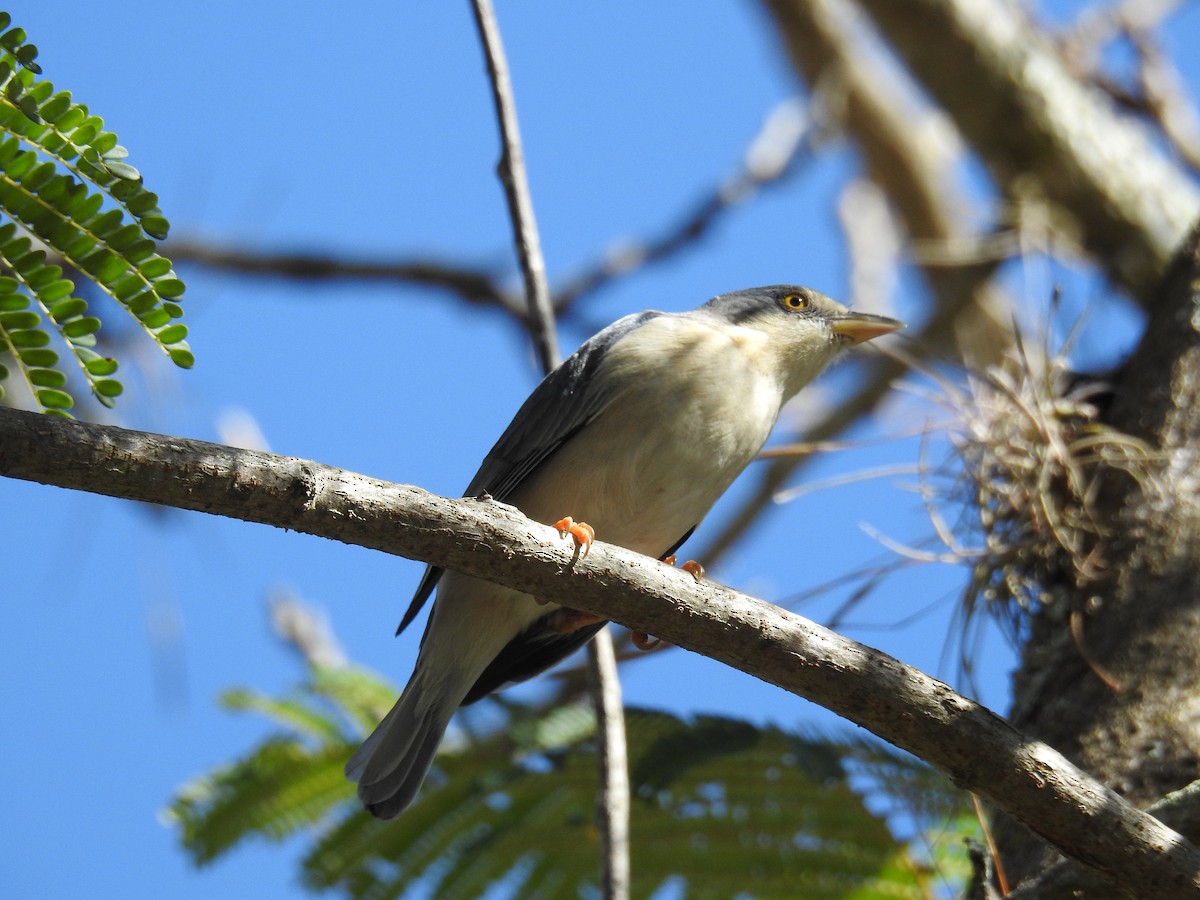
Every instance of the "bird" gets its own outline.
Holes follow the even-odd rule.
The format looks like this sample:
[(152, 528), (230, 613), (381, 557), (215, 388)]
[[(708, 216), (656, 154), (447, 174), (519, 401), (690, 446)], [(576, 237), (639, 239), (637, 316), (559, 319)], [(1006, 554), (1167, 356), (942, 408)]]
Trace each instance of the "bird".
[[(593, 530), (607, 542), (660, 559), (671, 557), (766, 442), (783, 406), (849, 347), (906, 327), (894, 318), (852, 311), (814, 289), (792, 285), (774, 285), (724, 293), (687, 312), (646, 311), (626, 316), (594, 335), (535, 387), (483, 461), (464, 496), (487, 496), (516, 507), (531, 519), (571, 531), (585, 553)], [(345, 770), (366, 810), (381, 819), (395, 818), (414, 801), (454, 712), (506, 685), (533, 677), (583, 646), (606, 622), (570, 609), (569, 597), (538, 598), (473, 577), (429, 566), (396, 632), (402, 633), (437, 589), (411, 678), (392, 709), (347, 762)]]

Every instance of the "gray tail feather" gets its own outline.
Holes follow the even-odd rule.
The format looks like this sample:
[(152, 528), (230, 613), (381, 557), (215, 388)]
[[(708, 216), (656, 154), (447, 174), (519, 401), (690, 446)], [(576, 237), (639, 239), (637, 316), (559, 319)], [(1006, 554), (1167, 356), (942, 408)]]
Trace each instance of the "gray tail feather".
[(458, 704), (439, 702), (440, 697), (431, 704), (414, 682), (408, 686), (392, 709), (346, 764), (345, 771), (348, 778), (358, 784), (358, 797), (369, 811), (379, 818), (392, 819), (411, 804), (428, 770), (441, 739)]

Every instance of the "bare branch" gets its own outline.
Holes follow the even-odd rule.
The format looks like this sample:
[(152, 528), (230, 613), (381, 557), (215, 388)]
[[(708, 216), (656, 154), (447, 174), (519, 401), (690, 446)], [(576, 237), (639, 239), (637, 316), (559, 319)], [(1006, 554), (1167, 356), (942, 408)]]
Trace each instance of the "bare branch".
[(587, 656), (588, 682), (597, 722), (598, 770), (602, 783), (597, 795), (597, 818), (604, 863), (602, 867), (601, 891), (604, 898), (628, 898), (631, 878), (629, 836), (630, 794), (623, 702), (611, 629), (603, 628), (592, 638)]
[[(800, 169), (800, 163), (810, 158), (821, 129), (810, 122), (796, 100), (783, 101), (769, 114), (737, 169), (656, 236), (625, 240), (550, 292), (553, 312), (564, 315), (588, 295), (638, 270), (673, 259), (710, 232), (728, 212), (756, 196), (758, 191), (781, 183)], [(527, 327), (528, 309), (523, 299), (504, 289), (498, 273), (426, 260), (392, 262), (343, 258), (327, 253), (274, 253), (194, 240), (172, 240), (162, 250), (170, 259), (220, 271), (302, 281), (340, 280), (373, 283), (428, 286), (446, 291), (472, 305), (495, 305)]]
[(503, 148), (497, 171), (504, 188), (514, 232), (514, 240), (524, 279), (526, 297), (529, 310), (528, 326), (545, 373), (558, 366), (559, 356), (544, 262), (530, 196), (510, 78), (498, 26), (490, 0), (471, 0), (486, 58)]
[(329, 254), (281, 253), (254, 251), (195, 240), (173, 240), (163, 246), (162, 252), (173, 260), (219, 270), (259, 276), (309, 281), (337, 280), (424, 286), (445, 290), (471, 304), (498, 306), (523, 321), (525, 313), (520, 300), (502, 290), (493, 274), (481, 269), (473, 269), (431, 261), (384, 262), (341, 258)]
[(11, 409), (0, 409), (0, 475), (263, 523), (419, 559), (538, 596), (571, 596), (574, 606), (708, 656), (820, 704), (931, 763), (964, 789), (975, 791), (1111, 882), (1137, 897), (1188, 897), (1200, 889), (1200, 853), (1180, 836), (1083, 773), (1050, 747), (1024, 736), (983, 707), (901, 661), (829, 631), (797, 615), (623, 549), (597, 542), (587, 557), (574, 562), (555, 529), (526, 519), (516, 509), (487, 500), (452, 500), (309, 461), (113, 427), (78, 423)]
[(981, 240), (964, 221), (968, 203), (956, 187), (955, 176), (963, 151), (952, 124), (937, 111), (917, 105), (915, 88), (898, 68), (886, 65), (877, 48), (865, 39), (853, 7), (842, 0), (764, 0), (776, 19), (794, 68), (830, 107), (838, 96), (840, 123), (860, 147), (868, 177), (885, 192), (915, 251), (914, 256), (931, 291), (936, 309), (955, 308), (958, 313), (944, 322), (942, 330), (924, 335), (931, 353), (953, 357), (962, 356), (980, 367), (992, 362), (1005, 341), (1008, 302), (988, 283), (1002, 256), (970, 261), (933, 259), (928, 250), (954, 242)]
[(310, 668), (338, 668), (347, 665), (347, 657), (323, 612), (308, 605), (288, 589), (272, 590), (267, 600), (272, 628), (280, 639), (299, 654)]
[[(657, 235), (624, 241), (551, 291), (553, 312), (562, 315), (577, 305), (583, 298), (636, 271), (672, 259), (709, 233), (729, 211), (754, 198), (760, 190), (782, 183), (799, 170), (801, 162), (809, 159), (822, 130), (793, 99), (782, 102), (768, 115), (737, 169)], [(491, 271), (422, 260), (394, 262), (349, 259), (322, 253), (274, 253), (193, 240), (176, 240), (164, 245), (163, 252), (171, 259), (213, 269), (249, 275), (309, 281), (340, 280), (427, 286), (444, 290), (471, 304), (497, 306), (525, 325), (528, 305), (501, 286), (502, 279)]]
[[(1007, 895), (1007, 900), (1053, 900), (1073, 896), (1091, 896), (1103, 890), (1104, 882), (1072, 861), (1060, 860), (1039, 875), (1023, 883)], [(1196, 781), (1164, 797), (1147, 808), (1146, 812), (1182, 834), (1194, 843), (1200, 840), (1200, 781)]]
[(760, 190), (782, 183), (801, 168), (801, 163), (808, 160), (824, 129), (822, 123), (811, 121), (797, 99), (789, 99), (779, 104), (767, 117), (759, 133), (748, 148), (741, 165), (659, 235), (637, 241), (625, 242), (605, 255), (598, 263), (569, 279), (554, 292), (556, 310), (568, 309), (583, 297), (640, 268), (669, 260), (707, 235), (730, 210), (756, 196)]
[[(1067, 69), (1082, 81), (1092, 84), (1111, 97), (1118, 107), (1147, 118), (1160, 129), (1172, 152), (1195, 172), (1200, 169), (1200, 123), (1192, 100), (1187, 94), (1177, 67), (1159, 47), (1156, 32), (1162, 28), (1166, 18), (1177, 11), (1184, 0), (1122, 0), (1111, 5), (1086, 7), (1066, 32), (1054, 37)], [(1119, 38), (1125, 38), (1137, 54), (1138, 64), (1130, 76), (1117, 81), (1104, 70), (1104, 50)]]
[(857, 0), (910, 69), (950, 115), (986, 164), (1001, 190), (1014, 204), (1048, 204), (1063, 233), (1072, 233), (1111, 278), (1144, 303), (1200, 210), (1200, 194), (1185, 173), (1162, 156), (1138, 122), (1119, 116), (1100, 92), (1085, 87), (1069, 73), (1046, 34), (1029, 21), (1021, 6), (1000, 0), (918, 0), (900, 5), (891, 0)]
[(1172, 149), (1194, 172), (1200, 169), (1200, 118), (1191, 100), (1186, 94), (1179, 71), (1147, 32), (1131, 33), (1130, 38), (1139, 55), (1139, 80), (1147, 109), (1162, 130)]

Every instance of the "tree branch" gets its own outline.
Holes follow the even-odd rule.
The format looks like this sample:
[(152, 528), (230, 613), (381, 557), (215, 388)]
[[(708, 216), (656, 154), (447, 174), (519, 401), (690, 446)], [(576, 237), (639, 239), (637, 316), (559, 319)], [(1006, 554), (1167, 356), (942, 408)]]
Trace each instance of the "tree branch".
[(891, 0), (858, 0), (908, 67), (949, 114), (989, 168), (1001, 191), (1015, 203), (1044, 200), (1110, 277), (1144, 303), (1200, 210), (1200, 195), (1192, 181), (1154, 147), (1146, 130), (1133, 120), (1119, 116), (1101, 94), (1080, 84), (1069, 72), (1044, 33), (1028, 21), (1025, 10), (1003, 0), (917, 0), (902, 5)]
[[(551, 293), (553, 313), (567, 315), (585, 297), (638, 270), (667, 262), (709, 234), (730, 211), (754, 198), (761, 191), (783, 183), (811, 158), (823, 123), (810, 123), (794, 99), (782, 102), (770, 113), (736, 169), (701, 198), (674, 216), (664, 229), (645, 237), (620, 239), (616, 246), (563, 280)], [(391, 262), (380, 259), (356, 259), (325, 252), (272, 252), (179, 238), (163, 245), (162, 252), (174, 261), (237, 274), (304, 281), (339, 281), (424, 286), (445, 291), (470, 304), (496, 306), (528, 328), (528, 308), (523, 299), (502, 287), (503, 279), (489, 270), (429, 260), (414, 259)]]
[(598, 262), (570, 277), (554, 291), (555, 308), (561, 312), (570, 308), (581, 298), (638, 269), (668, 261), (709, 234), (732, 209), (756, 197), (760, 191), (782, 184), (814, 157), (815, 146), (826, 131), (824, 120), (813, 121), (795, 98), (780, 103), (768, 114), (759, 132), (748, 147), (738, 167), (658, 233), (635, 241), (630, 240), (604, 255)]
[(914, 258), (933, 297), (933, 309), (955, 312), (921, 337), (928, 353), (964, 357), (981, 368), (996, 361), (1008, 338), (1008, 302), (990, 282), (1001, 257), (950, 265), (933, 257), (928, 248), (983, 239), (968, 222), (969, 202), (956, 185), (963, 154), (958, 141), (946, 137), (953, 129), (939, 111), (915, 104), (916, 86), (894, 65), (888, 66), (868, 40), (851, 6), (843, 0), (763, 0), (775, 20), (794, 69), (829, 106), (836, 106), (842, 127), (854, 138), (869, 178), (888, 195), (913, 247)]
[(571, 606), (611, 619), (725, 663), (836, 712), (938, 767), (962, 788), (975, 791), (1134, 897), (1194, 896), (1200, 888), (1200, 853), (1180, 836), (1096, 782), (1046, 745), (1025, 737), (992, 713), (927, 675), (883, 653), (844, 638), (787, 611), (711, 582), (697, 584), (690, 575), (626, 550), (597, 542), (585, 559), (569, 561), (569, 547), (553, 528), (527, 520), (516, 509), (487, 500), (453, 500), (305, 460), (0, 408), (0, 475), (264, 523), (429, 562), (542, 597), (571, 597)]
[[(822, 122), (810, 122), (796, 100), (786, 100), (771, 111), (737, 168), (706, 194), (675, 215), (662, 231), (639, 238), (627, 238), (551, 290), (553, 312), (563, 316), (589, 295), (638, 270), (667, 262), (709, 234), (730, 211), (754, 198), (760, 191), (782, 184), (812, 158), (814, 146), (824, 128)], [(165, 243), (162, 253), (176, 261), (239, 274), (307, 281), (337, 280), (425, 286), (445, 290), (472, 305), (495, 305), (525, 325), (529, 311), (521, 298), (502, 288), (500, 278), (485, 269), (457, 266), (431, 260), (388, 261), (344, 258), (329, 253), (269, 252), (185, 239)]]
[(472, 6), (486, 58), (503, 148), (497, 171), (504, 187), (529, 310), (528, 325), (544, 371), (548, 373), (558, 365), (559, 359), (552, 307), (547, 284), (546, 273), (528, 185), (509, 73), (497, 22), (490, 0), (472, 0)]
[(611, 630), (606, 627), (597, 632), (589, 644), (587, 656), (588, 683), (597, 724), (597, 765), (602, 787), (597, 793), (597, 818), (603, 855), (601, 894), (604, 898), (628, 898), (631, 880), (630, 849), (630, 790), (627, 745), (622, 694)]
[[(1092, 896), (1103, 890), (1105, 884), (1094, 873), (1083, 869), (1073, 861), (1059, 860), (1037, 876), (1023, 883), (1007, 895), (1007, 900), (1055, 900), (1059, 898), (1077, 896)], [(1200, 838), (1200, 780), (1168, 795), (1147, 808), (1146, 812), (1195, 842)]]
[(375, 283), (416, 285), (445, 290), (473, 305), (495, 305), (524, 322), (525, 313), (521, 301), (501, 289), (492, 274), (482, 269), (473, 269), (434, 261), (420, 260), (390, 262), (344, 258), (325, 253), (317, 253), (249, 251), (242, 247), (225, 246), (194, 240), (179, 239), (164, 244), (162, 250), (172, 260), (239, 274), (310, 281), (327, 281), (336, 280)]

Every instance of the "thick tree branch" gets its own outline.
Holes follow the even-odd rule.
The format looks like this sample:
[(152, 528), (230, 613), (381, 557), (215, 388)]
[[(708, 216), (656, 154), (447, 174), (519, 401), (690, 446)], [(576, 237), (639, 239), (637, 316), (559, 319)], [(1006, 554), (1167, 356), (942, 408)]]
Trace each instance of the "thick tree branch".
[(608, 618), (716, 659), (828, 708), (938, 767), (962, 788), (975, 791), (1134, 897), (1193, 897), (1200, 888), (1200, 852), (1174, 832), (1089, 778), (1050, 747), (1025, 737), (989, 711), (936, 680), (880, 652), (837, 635), (787, 611), (710, 582), (698, 584), (686, 573), (614, 546), (597, 543), (585, 559), (569, 562), (568, 547), (551, 527), (526, 520), (517, 510), (488, 500), (452, 500), (309, 461), (178, 438), (75, 422), (0, 408), (0, 475), (263, 523), (427, 561), (543, 597), (566, 599), (570, 606)]
[(1200, 210), (1200, 194), (1186, 174), (1163, 157), (1139, 123), (1118, 115), (1103, 95), (1074, 79), (1046, 36), (1030, 22), (1020, 6), (1001, 0), (915, 0), (906, 4), (889, 0), (858, 0), (905, 63), (949, 114), (989, 168), (1001, 191), (1015, 203), (1048, 202), (1066, 232), (1076, 232), (1078, 241), (1116, 281), (1144, 303)]
[(924, 352), (955, 357), (962, 355), (980, 368), (996, 361), (1008, 338), (1008, 303), (989, 282), (1001, 258), (990, 258), (955, 264), (936, 259), (928, 249), (983, 239), (968, 222), (969, 203), (956, 186), (962, 155), (959, 142), (948, 136), (953, 130), (934, 109), (917, 107), (914, 86), (893, 66), (888, 66), (866, 39), (849, 3), (842, 0), (763, 0), (775, 18), (787, 52), (798, 74), (822, 97), (839, 97), (840, 124), (854, 139), (869, 178), (885, 192), (914, 247), (914, 257), (933, 296), (933, 308), (944, 313), (937, 327), (922, 335)]
[[(1022, 884), (1007, 895), (1007, 900), (1058, 900), (1065, 897), (1088, 896), (1103, 892), (1105, 885), (1094, 872), (1088, 871), (1071, 861), (1060, 860), (1032, 879)], [(1194, 842), (1200, 840), (1200, 782), (1194, 782), (1188, 786), (1170, 794), (1148, 807), (1146, 811)]]

